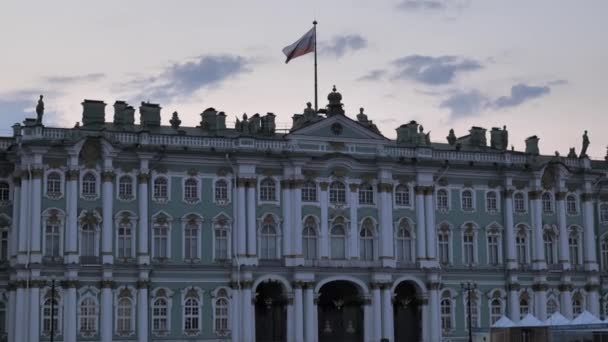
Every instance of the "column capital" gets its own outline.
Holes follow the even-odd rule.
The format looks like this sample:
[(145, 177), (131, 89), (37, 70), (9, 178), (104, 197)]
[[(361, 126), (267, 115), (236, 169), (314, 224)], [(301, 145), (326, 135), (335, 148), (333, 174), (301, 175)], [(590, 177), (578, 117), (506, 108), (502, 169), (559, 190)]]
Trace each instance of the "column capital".
[(514, 189), (508, 188), (510, 189), (504, 189), (502, 192), (503, 198), (511, 198), (514, 192)]
[(535, 283), (531, 285), (534, 292), (547, 291), (549, 287), (548, 284), (544, 283)]
[(566, 196), (567, 192), (561, 191), (555, 193), (555, 198), (557, 201), (564, 200)]
[(306, 286), (306, 282), (302, 281), (294, 281), (292, 285), (293, 288), (296, 289), (301, 289), (305, 287)]
[(371, 290), (377, 289), (381, 289), (382, 285), (382, 283), (378, 282), (371, 282), (370, 281), (369, 286)]
[(587, 202), (592, 201), (593, 197), (593, 194), (591, 193), (582, 193), (581, 196), (581, 201), (583, 202)]
[(350, 183), (349, 186), (351, 192), (357, 192), (359, 188), (359, 184), (355, 183)]
[(13, 176), (12, 180), (13, 186), (17, 187), (21, 185), (21, 177), (20, 175), (17, 175)]
[(516, 283), (512, 282), (507, 284), (507, 290), (510, 291), (519, 291), (521, 287), (519, 283)]
[(64, 280), (60, 282), (62, 288), (78, 288), (79, 286), (79, 281), (77, 280)]
[(145, 172), (141, 172), (137, 175), (138, 183), (141, 184), (147, 184), (149, 181), (150, 177), (149, 173)]
[(38, 167), (35, 168), (31, 170), (31, 174), (33, 179), (40, 179), (43, 177), (44, 171), (42, 168)]
[(100, 282), (100, 287), (103, 288), (107, 288), (111, 289), (115, 288), (115, 282), (111, 280), (103, 280), (101, 281)]
[(79, 170), (73, 169), (69, 169), (71, 170), (66, 171), (66, 180), (69, 181), (77, 181), (79, 178)]
[(430, 290), (437, 290), (441, 289), (441, 285), (443, 285), (439, 282), (428, 282), (427, 285), (427, 289)]
[(303, 179), (294, 179), (293, 182), (292, 186), (294, 189), (297, 188), (302, 188), (305, 182)]
[(536, 200), (540, 199), (542, 192), (541, 190), (530, 190), (528, 193), (529, 200)]
[(558, 290), (561, 292), (569, 292), (573, 291), (574, 287), (573, 284), (569, 283), (558, 284)]
[(321, 191), (327, 191), (329, 184), (328, 182), (322, 181), (324, 182), (320, 182), (319, 184)]
[(101, 177), (104, 183), (105, 182), (113, 182), (115, 175), (116, 174), (112, 171), (103, 171)]
[(138, 280), (136, 284), (136, 288), (139, 289), (148, 289), (150, 286), (150, 281), (148, 280)]
[(254, 283), (250, 280), (244, 280), (246, 281), (241, 281), (241, 288), (244, 289), (251, 289), (253, 284)]
[(378, 192), (384, 192), (391, 193), (393, 190), (393, 184), (389, 183), (379, 183), (377, 186)]
[(303, 288), (306, 289), (313, 289), (314, 291), (315, 283), (316, 282), (311, 281), (304, 281), (303, 284)]
[(589, 283), (585, 285), (585, 291), (590, 292), (595, 292), (600, 290), (600, 285), (596, 283)]
[(414, 191), (416, 195), (424, 195), (426, 187), (424, 186), (417, 185), (415, 186), (414, 187)]
[(426, 196), (428, 196), (433, 194), (434, 190), (434, 186), (426, 186), (424, 190), (425, 197)]

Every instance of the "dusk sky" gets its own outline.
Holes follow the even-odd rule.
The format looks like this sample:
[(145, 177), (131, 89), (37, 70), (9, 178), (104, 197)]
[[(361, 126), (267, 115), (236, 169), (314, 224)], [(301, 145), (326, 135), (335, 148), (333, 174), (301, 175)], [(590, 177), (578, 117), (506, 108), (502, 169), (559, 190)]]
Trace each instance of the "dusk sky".
[(197, 126), (202, 111), (209, 106), (226, 112), (231, 123), (236, 115), (275, 112), (279, 128), (287, 128), (294, 113), (301, 113), (307, 101), (313, 101), (313, 54), (298, 57), (287, 64), (281, 49), (299, 39), (318, 19), (319, 105), (323, 107), (334, 83), (342, 94), (347, 115), (354, 117), (361, 106), (387, 137), (395, 138), (395, 127), (414, 119), (422, 124), (434, 142), (444, 142), (450, 128), (454, 128), (457, 136), (466, 135), (471, 126), (493, 127), (507, 125), (511, 145), (523, 151), (525, 137), (539, 135), (541, 154), (566, 153), (572, 145), (580, 152), (582, 131), (589, 130), (590, 143), (589, 154), (595, 159), (603, 159), (608, 145), (608, 100), (606, 83), (608, 79), (608, 1), (503, 0), (285, 1), (88, 1), (54, 1), (3, 1), (0, 5), (0, 37), (2, 44), (0, 71), (0, 135), (11, 135), (10, 125), (33, 115), (38, 95), (45, 94), (45, 124), (71, 127), (81, 119), (83, 98), (106, 101), (106, 120), (112, 120), (114, 100), (125, 100), (138, 109), (141, 100), (161, 104), (164, 124), (168, 124), (172, 112), (177, 110), (184, 125)]

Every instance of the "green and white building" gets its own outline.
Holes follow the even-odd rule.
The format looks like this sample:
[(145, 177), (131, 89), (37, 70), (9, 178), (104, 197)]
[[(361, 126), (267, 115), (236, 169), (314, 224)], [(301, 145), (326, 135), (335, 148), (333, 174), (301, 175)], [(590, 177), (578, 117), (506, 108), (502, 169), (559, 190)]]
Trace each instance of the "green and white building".
[(537, 136), (528, 138), (525, 152), (508, 149), (507, 129), (473, 127), (465, 137), (448, 136), (447, 142), (434, 142), (415, 121), (397, 127), (397, 140), (386, 139), (362, 110), (353, 119), (344, 114), (341, 95), (333, 89), (327, 107), (317, 113), (309, 107), (294, 116), (291, 130), (277, 130), (273, 113), (250, 116), (227, 128), (225, 114), (212, 108), (203, 111), (198, 127), (183, 127), (175, 112), (169, 126), (161, 125), (161, 106), (143, 102), (139, 109), (139, 124), (134, 124), (135, 108), (117, 100), (112, 122), (103, 101), (84, 100), (82, 122), (71, 128), (46, 127), (41, 116), (13, 125), (13, 137), (0, 137), (0, 330), (7, 341), (57, 341), (236, 341), (338, 342), (343, 341), (461, 341), (467, 337), (467, 294), (460, 286), (465, 281), (477, 286), (471, 293), (473, 327), (484, 329), (505, 314), (515, 322), (528, 312), (542, 320), (558, 310), (569, 319), (585, 310), (603, 318), (608, 310), (606, 274), (608, 267), (608, 162), (581, 156), (539, 155)]

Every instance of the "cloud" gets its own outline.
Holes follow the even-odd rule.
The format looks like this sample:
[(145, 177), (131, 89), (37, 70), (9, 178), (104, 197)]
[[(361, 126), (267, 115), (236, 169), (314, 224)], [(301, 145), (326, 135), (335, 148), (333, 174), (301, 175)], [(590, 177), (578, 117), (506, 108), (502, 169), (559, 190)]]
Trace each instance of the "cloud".
[(250, 72), (253, 61), (240, 56), (228, 55), (206, 55), (198, 57), (194, 60), (181, 63), (174, 63), (166, 68), (157, 76), (148, 76), (144, 78), (138, 78), (127, 81), (128, 85), (141, 84), (144, 88), (141, 96), (147, 98), (152, 98), (156, 101), (160, 101), (179, 96), (188, 96), (203, 88), (210, 88), (219, 86), (228, 79), (236, 77), (241, 74)]
[(437, 57), (420, 55), (409, 55), (393, 61), (393, 64), (397, 69), (396, 79), (411, 79), (427, 85), (443, 85), (451, 83), (458, 73), (469, 72), (481, 69), (482, 65), (477, 61), (472, 59), (455, 56), (441, 56)]
[(440, 103), (440, 108), (446, 108), (450, 110), (450, 118), (456, 118), (477, 115), (481, 110), (487, 106), (488, 101), (487, 97), (477, 90), (476, 89), (468, 91), (458, 91)]
[(100, 73), (90, 73), (90, 74), (71, 76), (52, 76), (45, 79), (47, 83), (64, 84), (70, 83), (87, 82), (92, 82), (100, 80), (104, 78), (106, 74)]
[(366, 39), (360, 35), (356, 34), (349, 34), (351, 35), (335, 36), (329, 41), (324, 42), (320, 42), (319, 53), (325, 55), (332, 55), (338, 58), (343, 57), (347, 53), (356, 51), (367, 47), (368, 43)]
[(433, 10), (442, 9), (445, 7), (445, 3), (439, 1), (425, 0), (406, 0), (397, 4), (397, 8), (408, 11), (429, 10)]
[(512, 86), (510, 95), (506, 96), (502, 96), (498, 98), (493, 102), (493, 106), (497, 108), (501, 108), (512, 107), (520, 105), (525, 102), (532, 99), (544, 96), (550, 93), (550, 86), (532, 86), (520, 83)]
[(382, 79), (385, 75), (386, 75), (387, 71), (383, 69), (374, 69), (376, 70), (372, 70), (365, 75), (362, 76), (357, 79), (357, 81), (374, 81)]

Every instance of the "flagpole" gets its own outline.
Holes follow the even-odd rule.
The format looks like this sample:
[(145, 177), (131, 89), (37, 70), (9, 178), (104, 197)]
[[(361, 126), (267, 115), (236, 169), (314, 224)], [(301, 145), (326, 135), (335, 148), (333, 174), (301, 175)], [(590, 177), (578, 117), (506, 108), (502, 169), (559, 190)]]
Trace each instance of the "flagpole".
[(316, 29), (317, 21), (315, 20), (313, 21), (314, 29), (314, 98), (315, 112), (318, 112), (318, 93), (317, 74), (317, 38)]

